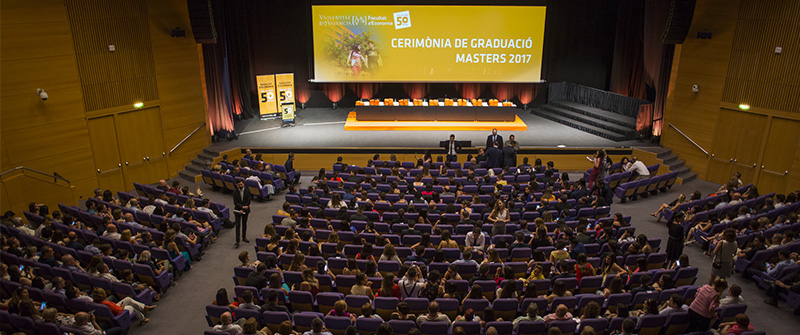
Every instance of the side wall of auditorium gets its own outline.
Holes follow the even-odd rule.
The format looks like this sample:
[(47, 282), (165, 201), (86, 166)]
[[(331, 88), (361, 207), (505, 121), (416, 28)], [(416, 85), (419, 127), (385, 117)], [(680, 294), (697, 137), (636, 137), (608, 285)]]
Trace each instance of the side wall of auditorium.
[[(793, 0), (698, 0), (689, 34), (684, 44), (676, 48), (661, 144), (673, 150), (702, 179), (720, 183), (729, 181), (733, 172), (742, 172), (741, 181), (758, 185), (761, 193), (775, 192), (782, 193), (800, 189), (800, 2)], [(711, 31), (712, 39), (696, 39), (697, 32)], [(676, 127), (707, 151), (707, 155), (678, 132)], [(699, 85), (701, 91), (692, 93), (692, 85)], [(740, 109), (739, 104), (750, 105), (749, 110)], [(782, 53), (776, 53), (776, 47), (782, 47)]]
[[(22, 166), (51, 174), (55, 172), (69, 180), (69, 184), (29, 172), (16, 171), (2, 176), (2, 209), (13, 209), (19, 215), (27, 202), (38, 201), (52, 205), (59, 202), (72, 204), (91, 195), (94, 189), (133, 190), (132, 182), (152, 182), (175, 175), (211, 141), (208, 131), (201, 129), (174, 152), (168, 152), (206, 119), (201, 74), (201, 61), (191, 30), (186, 2), (181, 0), (42, 0), (36, 1), (11, 0), (0, 3), (1, 119), (0, 171)], [(177, 27), (186, 28), (186, 37), (171, 37), (171, 30)], [(45, 89), (50, 98), (43, 102), (36, 93), (37, 88)], [(143, 108), (133, 108), (135, 102), (143, 102)]]

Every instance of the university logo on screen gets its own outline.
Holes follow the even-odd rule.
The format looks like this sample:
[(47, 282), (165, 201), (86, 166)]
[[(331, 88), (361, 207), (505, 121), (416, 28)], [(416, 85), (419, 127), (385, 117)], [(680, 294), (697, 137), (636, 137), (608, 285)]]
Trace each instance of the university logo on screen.
[(402, 11), (404, 12), (399, 12), (393, 13), (394, 17), (394, 21), (395, 29), (399, 29), (410, 28), (411, 26), (410, 12), (408, 11)]

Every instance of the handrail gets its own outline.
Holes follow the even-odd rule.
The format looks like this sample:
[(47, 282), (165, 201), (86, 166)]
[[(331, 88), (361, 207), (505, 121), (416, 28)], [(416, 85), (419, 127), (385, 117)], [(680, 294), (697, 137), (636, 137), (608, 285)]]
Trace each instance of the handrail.
[(51, 175), (40, 171), (28, 168), (23, 166), (19, 166), (19, 167), (14, 168), (4, 172), (0, 173), (0, 177), (14, 171), (21, 170), (25, 171), (25, 170), (40, 174), (45, 176), (54, 178), (54, 183), (57, 183), (58, 180), (62, 180), (68, 183), (71, 187), (71, 185), (70, 181), (66, 179), (62, 176), (55, 172)]
[(708, 156), (709, 156), (709, 154), (707, 150), (706, 150), (698, 144), (674, 125), (671, 123), (667, 124), (674, 129), (680, 134), (688, 140)]
[(204, 122), (196, 128), (182, 140), (175, 146), (169, 151), (170, 155), (190, 137), (193, 135), (203, 127), (206, 125), (206, 122)]

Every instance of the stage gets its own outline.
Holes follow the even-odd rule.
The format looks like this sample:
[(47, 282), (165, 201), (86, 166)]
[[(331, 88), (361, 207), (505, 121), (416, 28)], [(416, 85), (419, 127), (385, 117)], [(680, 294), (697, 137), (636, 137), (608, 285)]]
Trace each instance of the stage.
[[(281, 120), (270, 120), (264, 121), (254, 118), (236, 121), (235, 128), (239, 136), (237, 140), (222, 140), (212, 145), (210, 149), (223, 150), (238, 147), (328, 148), (348, 148), (371, 147), (397, 148), (418, 147), (437, 147), (439, 142), (448, 138), (450, 134), (455, 134), (458, 141), (472, 141), (473, 146), (482, 146), (491, 132), (487, 130), (465, 130), (441, 129), (422, 131), (394, 131), (390, 130), (368, 131), (346, 131), (344, 126), (353, 107), (333, 110), (329, 108), (310, 108), (297, 110), (295, 127), (281, 128)], [(569, 148), (603, 148), (657, 146), (646, 141), (633, 140), (617, 142), (593, 135), (532, 114), (528, 111), (516, 107), (517, 118), (527, 125), (527, 131), (498, 131), (506, 140), (512, 133), (522, 147), (553, 148), (562, 145)]]

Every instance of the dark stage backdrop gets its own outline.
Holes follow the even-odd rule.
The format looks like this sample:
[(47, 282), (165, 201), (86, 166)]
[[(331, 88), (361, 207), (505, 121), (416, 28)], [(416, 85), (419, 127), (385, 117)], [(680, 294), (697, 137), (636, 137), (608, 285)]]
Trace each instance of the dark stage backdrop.
[[(417, 98), (465, 97), (470, 98), (505, 98), (520, 104), (537, 105), (546, 102), (546, 84), (398, 84), (315, 84), (307, 82), (313, 75), (310, 23), (311, 4), (377, 4), (373, 1), (277, 0), (212, 0), (214, 21), (218, 35), (216, 44), (203, 46), (210, 110), (222, 113), (226, 111), (232, 117), (249, 117), (258, 115), (255, 75), (291, 72), (295, 74), (296, 95), (299, 101), (309, 107), (325, 107), (338, 100), (338, 106), (352, 106), (357, 99), (374, 97)], [(615, 44), (617, 6), (614, 0), (562, 0), (548, 2), (544, 50), (543, 78), (548, 82), (572, 82), (605, 90), (609, 89)], [(499, 5), (520, 5), (543, 4), (545, 1), (480, 1), (462, 0), (457, 4), (468, 5), (486, 4)], [(383, 1), (379, 4), (435, 4), (430, 2)], [(441, 1), (436, 4), (453, 4)]]

